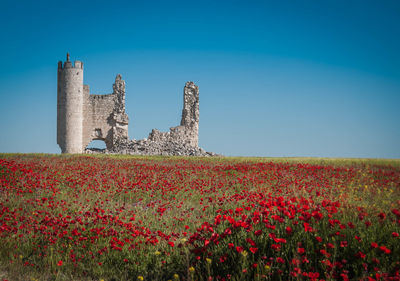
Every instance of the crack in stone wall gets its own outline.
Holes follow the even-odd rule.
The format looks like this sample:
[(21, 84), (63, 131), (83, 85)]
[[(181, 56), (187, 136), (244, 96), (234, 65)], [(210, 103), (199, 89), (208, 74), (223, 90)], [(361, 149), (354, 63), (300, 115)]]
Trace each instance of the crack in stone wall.
[[(183, 95), (183, 105), (181, 125), (170, 128), (170, 132), (161, 132), (156, 129), (152, 130), (147, 139), (137, 140), (130, 140), (128, 136), (128, 128), (129, 118), (125, 111), (125, 82), (119, 73), (116, 77), (112, 94), (102, 95), (96, 95), (90, 94), (89, 85), (83, 85), (83, 62), (75, 61), (74, 65), (69, 60), (69, 56), (67, 53), (67, 60), (64, 64), (60, 61), (58, 65), (57, 112), (57, 141), (63, 153), (98, 153), (96, 152), (140, 155), (179, 155), (212, 156), (217, 154), (207, 152), (198, 146), (199, 112), (199, 87), (190, 81), (185, 84)], [(106, 145), (106, 150), (91, 149), (86, 147), (93, 140), (103, 140)]]

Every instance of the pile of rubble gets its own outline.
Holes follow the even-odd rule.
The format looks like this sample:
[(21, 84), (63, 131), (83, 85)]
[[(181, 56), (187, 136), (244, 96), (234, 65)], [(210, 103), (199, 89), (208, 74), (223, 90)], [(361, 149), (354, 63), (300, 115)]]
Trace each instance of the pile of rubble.
[(148, 139), (144, 139), (140, 140), (130, 140), (126, 142), (122, 142), (115, 145), (112, 150), (105, 149), (104, 153), (110, 154), (118, 154), (141, 155), (153, 155), (176, 156), (184, 155), (187, 156), (216, 156), (216, 154), (214, 153), (207, 152), (203, 149), (199, 147), (195, 147), (178, 142), (170, 141), (156, 141)]

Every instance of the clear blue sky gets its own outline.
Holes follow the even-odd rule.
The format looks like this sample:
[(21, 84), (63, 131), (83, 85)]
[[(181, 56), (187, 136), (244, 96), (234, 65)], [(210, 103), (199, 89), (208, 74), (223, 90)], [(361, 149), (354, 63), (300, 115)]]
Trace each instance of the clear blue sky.
[(129, 133), (131, 138), (145, 138), (153, 127), (165, 131), (179, 123), (182, 106), (182, 94), (185, 81), (192, 80), (200, 87), (200, 144), (204, 149), (227, 155), (256, 156), (296, 156), (400, 158), (400, 1), (337, 0), (311, 1), (127, 1), (20, 1), (0, 0), (0, 7), (0, 152), (40, 152), (59, 153), (60, 149), (56, 143), (56, 83), (57, 61), (65, 59), (66, 51), (70, 52), (72, 60), (78, 59), (84, 62), (84, 83), (90, 85), (92, 94), (110, 93), (116, 74), (120, 73), (126, 82), (126, 108), (130, 118)]

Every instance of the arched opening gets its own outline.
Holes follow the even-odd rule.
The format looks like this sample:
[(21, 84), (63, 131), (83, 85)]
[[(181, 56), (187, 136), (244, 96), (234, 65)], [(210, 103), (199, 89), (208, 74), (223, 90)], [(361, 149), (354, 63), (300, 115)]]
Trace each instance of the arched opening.
[(86, 148), (86, 151), (97, 152), (104, 152), (106, 149), (106, 144), (104, 140), (96, 139), (90, 142)]

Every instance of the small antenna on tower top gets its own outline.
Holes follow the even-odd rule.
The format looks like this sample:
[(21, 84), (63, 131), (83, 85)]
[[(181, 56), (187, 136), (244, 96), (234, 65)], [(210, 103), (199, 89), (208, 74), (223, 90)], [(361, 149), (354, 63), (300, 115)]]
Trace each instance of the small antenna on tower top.
[(70, 56), (68, 52), (67, 53), (67, 61), (70, 61)]

